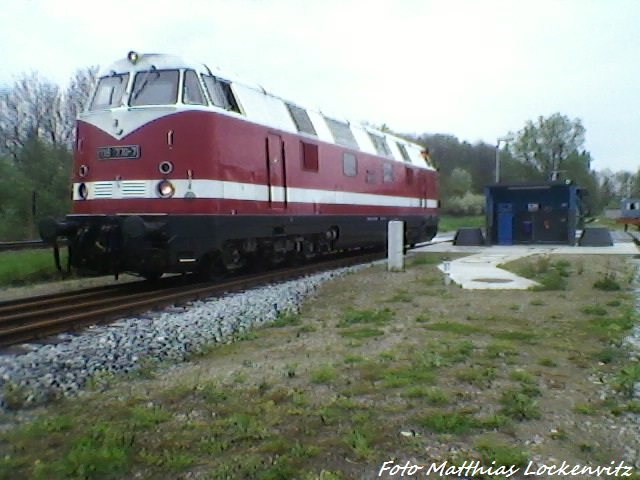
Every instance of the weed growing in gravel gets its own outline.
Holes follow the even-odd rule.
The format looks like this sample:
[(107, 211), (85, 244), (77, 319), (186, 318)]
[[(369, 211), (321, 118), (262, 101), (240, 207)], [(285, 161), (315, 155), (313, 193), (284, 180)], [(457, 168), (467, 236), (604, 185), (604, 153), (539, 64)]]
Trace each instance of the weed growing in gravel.
[(608, 314), (607, 310), (603, 307), (599, 305), (587, 305), (581, 309), (581, 312), (586, 314), (588, 315), (603, 316)]
[(543, 357), (538, 360), (538, 364), (542, 366), (549, 367), (556, 367), (557, 365), (556, 361), (548, 357)]
[(272, 327), (277, 328), (300, 325), (302, 321), (299, 314), (287, 311), (283, 312), (278, 312), (276, 319), (269, 325)]
[(573, 411), (579, 414), (584, 415), (594, 415), (597, 411), (597, 409), (593, 404), (584, 402), (578, 402), (580, 403), (575, 403), (573, 406)]
[(481, 464), (490, 465), (494, 462), (496, 466), (507, 466), (525, 467), (528, 461), (528, 454), (522, 449), (504, 443), (492, 436), (486, 435), (477, 440), (474, 444), (474, 449), (480, 453), (481, 459)]
[(470, 334), (482, 332), (484, 329), (480, 327), (463, 323), (457, 322), (436, 322), (425, 326), (425, 328), (442, 332), (446, 332), (458, 334), (463, 335), (470, 335)]
[(526, 384), (535, 384), (536, 382), (535, 377), (528, 372), (521, 370), (514, 370), (509, 375), (512, 380)]
[(461, 381), (467, 382), (480, 388), (487, 388), (491, 385), (492, 381), (496, 379), (497, 375), (496, 369), (491, 367), (480, 367), (474, 366), (472, 367), (465, 368), (456, 372), (455, 377)]
[(337, 370), (331, 365), (326, 364), (322, 365), (311, 371), (310, 378), (311, 382), (317, 384), (326, 384), (331, 383), (336, 380), (337, 374)]
[(170, 419), (172, 415), (169, 411), (166, 410), (161, 406), (151, 404), (148, 406), (135, 406), (130, 411), (130, 419), (134, 428), (148, 428), (157, 425)]
[(446, 405), (450, 403), (451, 399), (449, 395), (445, 391), (440, 388), (436, 387), (413, 386), (406, 388), (402, 395), (407, 398), (420, 398), (425, 400), (429, 405)]
[(393, 296), (385, 300), (385, 302), (391, 303), (398, 302), (410, 303), (412, 301), (412, 297), (408, 292), (407, 290), (403, 289), (398, 289)]
[(640, 382), (640, 364), (636, 363), (632, 363), (627, 365), (620, 369), (619, 373), (615, 377), (613, 382), (614, 388), (628, 397), (632, 397), (634, 393), (636, 383)]
[(348, 309), (344, 312), (342, 320), (336, 325), (338, 328), (342, 328), (358, 324), (386, 325), (393, 317), (395, 312), (387, 308), (379, 310), (366, 310)]
[(518, 351), (514, 345), (510, 342), (502, 340), (498, 340), (489, 344), (485, 349), (485, 356), (489, 358), (493, 358), (497, 357), (501, 358), (508, 357), (514, 357), (519, 355)]
[(437, 411), (417, 419), (420, 425), (436, 433), (460, 434), (467, 433), (478, 425), (476, 420), (471, 414), (457, 411), (448, 412), (444, 411)]
[(361, 339), (382, 336), (385, 334), (382, 330), (374, 328), (366, 327), (362, 327), (358, 328), (354, 328), (340, 331), (340, 334), (342, 337), (354, 339)]
[(516, 420), (524, 420), (539, 419), (541, 415), (537, 401), (532, 398), (532, 393), (522, 388), (515, 388), (511, 387), (503, 391), (500, 400), (502, 406), (501, 413)]
[(617, 280), (617, 276), (615, 272), (606, 272), (603, 277), (595, 281), (593, 285), (593, 288), (606, 291), (618, 291), (622, 288), (620, 284)]

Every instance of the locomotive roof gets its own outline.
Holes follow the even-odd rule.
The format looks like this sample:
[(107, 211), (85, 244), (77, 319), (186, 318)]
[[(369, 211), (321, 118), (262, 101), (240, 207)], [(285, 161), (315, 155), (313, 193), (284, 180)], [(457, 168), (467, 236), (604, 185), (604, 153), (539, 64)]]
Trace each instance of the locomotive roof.
[[(100, 70), (99, 78), (123, 72), (177, 69), (191, 69), (201, 74), (210, 75), (229, 82), (235, 89), (234, 93), (239, 97), (246, 110), (253, 110), (243, 112), (246, 118), (287, 130), (282, 121), (285, 116), (290, 119), (290, 114), (285, 110), (290, 106), (298, 107), (315, 119), (312, 123), (318, 126), (317, 119), (323, 119), (327, 125), (322, 127), (323, 132), (318, 132), (317, 137), (324, 140), (334, 136), (333, 142), (347, 146), (354, 146), (338, 142), (332, 129), (330, 123), (338, 124), (334, 128), (347, 127), (357, 150), (368, 142), (362, 142), (363, 136), (372, 135), (392, 140), (396, 144), (391, 147), (396, 153), (392, 155), (388, 144), (385, 149), (390, 160), (404, 161), (423, 168), (434, 169), (432, 165), (420, 155), (421, 146), (398, 136), (379, 130), (372, 126), (358, 122), (352, 122), (339, 115), (326, 114), (318, 109), (308, 108), (267, 91), (259, 84), (245, 80), (234, 74), (217, 67), (213, 70), (205, 64), (177, 55), (152, 53), (142, 54), (132, 51), (125, 57)], [(268, 101), (269, 105), (255, 105), (256, 108), (246, 108), (255, 102), (256, 92)], [(410, 150), (410, 159), (407, 159), (406, 152), (402, 152), (400, 145)], [(379, 147), (372, 139), (374, 152), (380, 154)]]

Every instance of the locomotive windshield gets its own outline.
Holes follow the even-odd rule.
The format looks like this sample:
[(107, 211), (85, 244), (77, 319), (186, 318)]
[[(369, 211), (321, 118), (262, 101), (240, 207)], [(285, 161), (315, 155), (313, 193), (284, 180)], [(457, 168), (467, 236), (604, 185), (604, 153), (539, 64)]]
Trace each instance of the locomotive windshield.
[(115, 74), (110, 76), (101, 78), (98, 83), (97, 89), (90, 105), (90, 110), (97, 110), (115, 108), (122, 105), (122, 99), (128, 83), (129, 75), (127, 74)]
[(179, 70), (153, 70), (136, 73), (133, 84), (132, 93), (130, 99), (130, 106), (162, 105), (175, 104), (178, 96)]

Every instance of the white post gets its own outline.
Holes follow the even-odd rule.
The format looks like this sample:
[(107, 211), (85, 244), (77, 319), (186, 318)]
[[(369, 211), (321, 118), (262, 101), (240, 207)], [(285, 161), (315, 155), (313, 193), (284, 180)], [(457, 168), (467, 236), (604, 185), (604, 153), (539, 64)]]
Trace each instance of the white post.
[(400, 221), (390, 221), (388, 224), (388, 271), (404, 271), (404, 222)]

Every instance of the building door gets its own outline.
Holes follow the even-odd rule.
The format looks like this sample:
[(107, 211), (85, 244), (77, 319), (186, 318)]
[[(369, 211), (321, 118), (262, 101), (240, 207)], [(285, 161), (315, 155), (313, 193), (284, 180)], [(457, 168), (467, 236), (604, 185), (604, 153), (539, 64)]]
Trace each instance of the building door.
[(497, 205), (498, 221), (498, 245), (513, 245), (513, 205), (509, 203), (500, 203)]
[(287, 203), (284, 152), (282, 138), (278, 135), (272, 134), (268, 134), (266, 139), (268, 186), (268, 193), (269, 203), (272, 208), (285, 208)]

